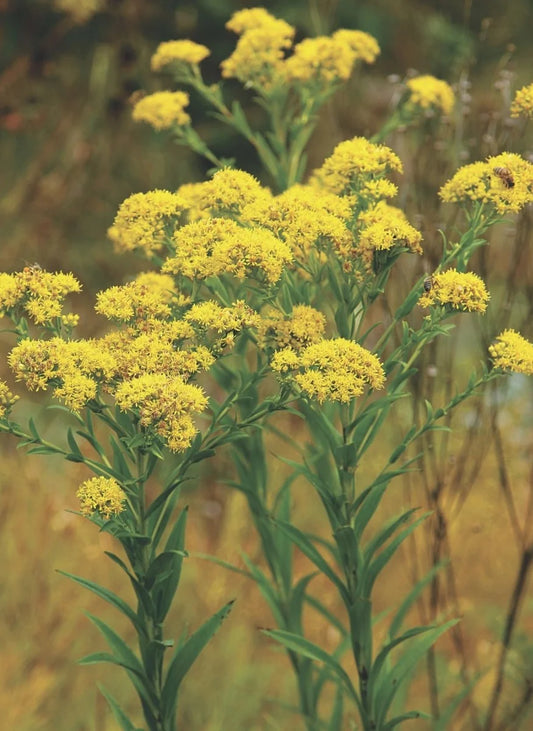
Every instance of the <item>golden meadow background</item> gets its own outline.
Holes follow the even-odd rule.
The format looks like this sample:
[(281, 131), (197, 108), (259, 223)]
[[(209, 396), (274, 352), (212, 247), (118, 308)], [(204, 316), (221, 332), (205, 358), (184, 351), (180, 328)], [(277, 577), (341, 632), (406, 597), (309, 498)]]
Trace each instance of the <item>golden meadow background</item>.
[[(187, 36), (214, 51), (203, 67), (214, 82), (217, 63), (231, 53), (233, 38), (222, 27), (233, 11), (250, 4), (230, 0), (0, 0), (0, 270), (12, 272), (37, 261), (43, 268), (73, 271), (85, 287), (72, 306), (83, 315), (81, 329), (88, 336), (103, 326), (91, 312), (96, 290), (125, 281), (144, 266), (139, 260), (115, 255), (105, 235), (120, 202), (131, 193), (204, 179), (205, 165), (171, 140), (131, 121), (129, 97), (138, 89), (156, 90), (164, 81), (149, 74), (149, 58), (159, 41)], [(410, 700), (424, 708), (445, 708), (463, 688), (470, 687), (448, 729), (533, 729), (533, 598), (529, 578), (533, 553), (533, 386), (518, 375), (468, 403), (453, 416), (453, 436), (429, 435), (420, 472), (390, 486), (382, 516), (395, 514), (405, 503), (434, 511), (432, 518), (403, 550), (377, 587), (377, 611), (397, 602), (403, 591), (435, 562), (449, 560), (418, 606), (415, 621), (458, 615), (464, 620), (439, 643), (413, 682)], [(425, 260), (401, 260), (388, 294), (392, 307), (411, 280), (432, 267), (439, 253), (439, 225), (453, 232), (453, 214), (439, 206), (435, 191), (458, 166), (509, 147), (532, 159), (533, 138), (506, 117), (506, 107), (515, 89), (533, 81), (532, 1), (417, 0), (294, 0), (263, 3), (267, 9), (297, 26), (300, 37), (351, 26), (374, 34), (383, 51), (375, 66), (364, 69), (324, 110), (310, 149), (310, 168), (320, 163), (340, 139), (374, 132), (389, 112), (402, 78), (415, 72), (433, 74), (455, 84), (460, 102), (453, 126), (422, 126), (416, 134), (399, 132), (387, 141), (405, 162), (398, 202), (424, 234)], [(83, 613), (97, 613), (127, 635), (128, 629), (112, 609), (54, 571), (61, 568), (127, 593), (121, 577), (103, 555), (111, 539), (67, 511), (76, 508), (74, 489), (88, 475), (77, 466), (18, 452), (11, 437), (0, 439), (0, 726), (16, 730), (113, 731), (116, 727), (95, 683), (102, 681), (133, 714), (135, 702), (123, 677), (107, 666), (77, 667), (74, 661), (104, 643)], [(232, 614), (185, 680), (179, 704), (180, 728), (195, 731), (300, 730), (300, 720), (285, 707), (294, 701), (293, 678), (284, 653), (257, 631), (273, 622), (255, 585), (198, 557), (188, 559), (174, 612), (175, 634), (197, 625), (231, 597), (238, 599)], [(480, 252), (475, 265), (493, 293), (490, 311), (484, 318), (462, 317), (453, 336), (426, 353), (415, 384), (415, 403), (398, 413), (387, 438), (415, 418), (426, 396), (438, 401), (464, 384), (471, 369), (486, 357), (487, 343), (506, 326), (533, 338), (533, 212), (529, 211), (491, 233), (491, 245)], [(190, 506), (187, 548), (242, 564), (242, 550), (258, 560), (256, 539), (242, 497), (224, 483), (233, 476), (227, 454), (207, 465), (184, 497)], [(236, 157), (238, 166), (260, 175), (253, 153), (204, 114), (201, 104), (193, 100), (191, 109), (197, 128), (219, 155)], [(321, 532), (320, 508), (309, 486), (297, 483), (294, 493), (297, 521), (301, 528)], [(34, 412), (60, 437), (61, 421), (32, 395), (18, 409)], [(332, 649), (337, 637), (309, 614), (309, 636)], [(4, 359), (12, 341), (1, 334), (0, 376), (9, 378)], [(337, 601), (317, 579), (312, 585), (334, 611)], [(272, 483), (283, 478), (281, 463), (273, 462)], [(272, 452), (284, 449), (273, 440)]]

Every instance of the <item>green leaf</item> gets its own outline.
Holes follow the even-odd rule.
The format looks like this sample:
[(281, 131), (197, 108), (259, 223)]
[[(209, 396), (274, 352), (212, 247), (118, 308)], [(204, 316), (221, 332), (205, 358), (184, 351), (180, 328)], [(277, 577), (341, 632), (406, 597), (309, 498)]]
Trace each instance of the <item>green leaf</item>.
[(402, 524), (406, 522), (413, 513), (416, 512), (417, 508), (412, 508), (402, 513), (402, 514), (398, 517), (378, 531), (374, 537), (369, 541), (365, 547), (364, 552), (365, 560), (368, 562), (376, 551), (385, 544), (388, 539), (395, 533)]
[[(151, 565), (147, 577), (148, 582), (153, 580), (152, 596), (153, 594), (157, 621), (162, 622), (168, 613), (180, 581), (183, 559), (187, 554), (182, 547), (165, 551), (157, 556), (157, 557)], [(184, 535), (186, 513), (184, 511), (177, 522), (180, 522), (182, 526), (182, 535)]]
[(417, 526), (429, 516), (432, 512), (427, 512), (398, 534), (381, 552), (371, 563), (365, 576), (365, 587), (362, 591), (365, 596), (370, 596), (374, 582), (379, 574), (394, 554), (403, 541), (415, 530)]
[(118, 662), (114, 655), (106, 652), (97, 652), (85, 656), (77, 661), (77, 664), (84, 665), (88, 665), (101, 663), (105, 663), (114, 664), (123, 667), (125, 667), (123, 663)]
[(323, 662), (333, 673), (348, 691), (361, 713), (362, 710), (360, 700), (357, 692), (345, 670), (342, 667), (331, 655), (321, 648), (305, 638), (293, 633), (281, 630), (267, 630), (265, 629), (261, 631), (287, 648), (304, 656), (316, 661)]
[(133, 478), (124, 456), (124, 449), (112, 435), (109, 439), (113, 454), (113, 464), (117, 472), (124, 476), (126, 476), (129, 481)]
[(343, 727), (343, 701), (344, 695), (342, 686), (338, 686), (335, 697), (332, 714), (331, 715), (328, 726), (328, 731), (342, 731)]
[(325, 576), (327, 576), (337, 588), (345, 600), (349, 602), (349, 599), (346, 588), (341, 580), (313, 544), (307, 535), (291, 524), (276, 520), (276, 525), (290, 537), (293, 542)]
[(231, 601), (204, 623), (181, 647), (177, 647), (167, 670), (161, 694), (161, 707), (164, 720), (169, 728), (175, 728), (175, 716), (180, 684), (192, 665), (203, 649), (219, 628), (224, 620), (228, 616), (234, 602)]
[(153, 689), (138, 658), (120, 636), (105, 623), (101, 620), (90, 613), (86, 613), (88, 617), (100, 631), (108, 643), (113, 653), (113, 662), (125, 668), (140, 698), (147, 706), (152, 708), (157, 707), (157, 700)]
[(369, 522), (377, 509), (388, 486), (389, 478), (375, 483), (365, 491), (363, 500), (356, 514), (354, 521), (354, 534), (359, 541), (363, 532)]
[(389, 636), (392, 640), (396, 636), (409, 610), (413, 604), (418, 598), (427, 584), (431, 581), (444, 564), (444, 561), (434, 566), (421, 580), (419, 580), (404, 599), (392, 620), (389, 630)]
[(77, 429), (76, 434), (88, 442), (98, 454), (102, 458), (104, 457), (105, 453), (102, 447), (94, 436), (87, 432), (82, 431)]
[(132, 608), (121, 598), (112, 591), (89, 580), (61, 570), (57, 570), (58, 573), (71, 579), (94, 593), (115, 607), (130, 620), (138, 633), (142, 633), (142, 628), (138, 621), (138, 617)]
[(412, 641), (409, 647), (402, 655), (396, 664), (381, 678), (380, 687), (375, 696), (374, 703), (378, 725), (383, 723), (392, 701), (400, 686), (411, 670), (443, 633), (456, 624), (459, 620), (454, 619), (438, 627), (432, 629)]
[(194, 558), (198, 558), (210, 561), (218, 565), (231, 571), (247, 577), (248, 578), (253, 580), (253, 575), (248, 571), (244, 569), (238, 567), (231, 563), (218, 558), (214, 556), (208, 554), (204, 554), (200, 552), (194, 552), (189, 555)]
[(395, 638), (389, 642), (380, 650), (373, 663), (370, 671), (368, 683), (368, 693), (371, 698), (374, 693), (374, 688), (379, 687), (380, 675), (387, 659), (392, 651), (401, 644), (416, 636), (420, 635), (435, 629), (435, 625), (428, 626), (418, 626), (407, 630), (404, 634), (399, 637)]
[(36, 441), (40, 441), (40, 435), (35, 424), (33, 417), (30, 417), (28, 424), (30, 431), (32, 435)]
[[(69, 427), (67, 431), (67, 442), (70, 449), (73, 454), (68, 457), (74, 457), (79, 458), (78, 461), (83, 461), (83, 456), (81, 452), (74, 436), (72, 428)], [(71, 461), (75, 461), (73, 458)]]
[(115, 662), (128, 669), (144, 681), (146, 680), (142, 666), (138, 658), (120, 636), (105, 623), (97, 617), (87, 612), (86, 614), (91, 621), (95, 624), (105, 638), (114, 654), (113, 657)]
[(403, 714), (392, 719), (386, 723), (383, 727), (383, 731), (387, 731), (397, 726), (407, 720), (416, 719), (424, 719), (428, 720), (433, 721), (433, 716), (421, 711), (411, 711)]
[(256, 583), (259, 589), (270, 609), (277, 624), (282, 626), (286, 623), (280, 605), (280, 596), (274, 584), (258, 566), (254, 564), (248, 556), (243, 551), (242, 555), (248, 569), (252, 578)]
[(298, 627), (298, 631), (302, 631), (302, 615), (303, 607), (306, 597), (306, 589), (311, 580), (317, 576), (320, 572), (317, 571), (302, 577), (293, 588), (289, 596), (289, 626), (293, 628)]
[[(274, 526), (273, 536), (277, 557), (277, 562), (286, 592), (289, 592), (292, 582), (292, 543), (290, 538), (282, 531), (277, 530)], [(285, 481), (277, 495), (274, 513), (276, 518), (287, 524), (290, 523), (291, 509), (291, 495), (290, 486), (296, 477), (293, 473)]]
[(119, 724), (122, 731), (143, 731), (132, 723), (116, 701), (99, 683), (98, 688), (100, 692), (104, 697), (108, 703), (115, 719)]

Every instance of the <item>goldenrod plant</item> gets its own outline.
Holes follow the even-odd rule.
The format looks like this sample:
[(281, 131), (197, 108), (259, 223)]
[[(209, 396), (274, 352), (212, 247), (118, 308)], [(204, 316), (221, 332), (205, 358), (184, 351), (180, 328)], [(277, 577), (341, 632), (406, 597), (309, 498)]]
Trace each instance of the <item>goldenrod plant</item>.
[[(299, 713), (308, 729), (344, 729), (348, 718), (365, 731), (386, 731), (414, 718), (432, 718), (426, 711), (402, 707), (406, 689), (417, 663), (457, 618), (446, 616), (430, 626), (406, 626), (410, 611), (433, 574), (414, 585), (386, 618), (387, 630), (377, 632), (372, 590), (402, 544), (428, 515), (410, 506), (385, 523), (378, 512), (391, 481), (416, 469), (419, 456), (411, 451), (422, 435), (441, 429), (444, 417), (489, 382), (511, 372), (533, 375), (533, 345), (512, 329), (495, 336), (484, 365), (443, 404), (426, 403), (426, 419), (406, 430), (387, 456), (377, 461), (372, 445), (385, 440), (390, 416), (409, 400), (420, 354), (437, 338), (446, 337), (458, 316), (480, 317), (491, 303), (484, 281), (468, 267), (489, 229), (533, 200), (533, 164), (510, 151), (462, 167), (440, 190), (441, 199), (462, 209), (461, 231), (442, 232), (442, 253), (435, 271), (414, 279), (395, 311), (384, 309), (391, 272), (401, 257), (423, 255), (421, 234), (391, 202), (403, 164), (394, 150), (377, 142), (398, 125), (417, 124), (418, 115), (451, 113), (454, 91), (443, 81), (426, 76), (411, 81), (399, 108), (372, 141), (360, 136), (339, 143), (324, 163), (304, 180), (307, 146), (321, 107), (348, 78), (357, 62), (372, 63), (380, 49), (369, 34), (347, 29), (292, 45), (296, 29), (259, 7), (237, 11), (227, 25), (239, 37), (234, 53), (221, 63), (221, 77), (238, 79), (264, 110), (267, 129), (256, 130), (238, 102), (228, 103), (222, 84), (206, 85), (199, 66), (210, 50), (187, 40), (167, 41), (154, 52), (152, 68), (169, 71), (189, 90), (161, 91), (137, 100), (132, 116), (173, 134), (216, 166), (210, 180), (182, 185), (177, 191), (157, 190), (132, 195), (122, 203), (108, 234), (118, 252), (135, 251), (153, 267), (130, 282), (97, 293), (95, 311), (110, 323), (98, 338), (77, 337), (78, 316), (65, 310), (65, 297), (82, 289), (73, 274), (47, 272), (35, 266), (0, 276), (0, 306), (17, 341), (7, 358), (15, 378), (31, 391), (45, 390), (64, 415), (64, 440), (57, 444), (33, 418), (25, 427), (17, 421), (13, 386), (0, 384), (0, 429), (16, 437), (30, 452), (83, 464), (88, 477), (79, 487), (80, 514), (114, 537), (122, 552), (106, 554), (129, 577), (136, 599), (132, 605), (111, 590), (78, 576), (70, 577), (111, 604), (131, 622), (138, 640), (133, 648), (98, 617), (90, 617), (109, 645), (109, 651), (92, 653), (82, 663), (108, 662), (125, 669), (140, 700), (145, 727), (152, 731), (176, 729), (181, 681), (229, 612), (233, 598), (189, 635), (169, 637), (164, 623), (178, 591), (183, 561), (187, 556), (182, 485), (199, 477), (196, 466), (228, 447), (236, 469), (228, 484), (245, 494), (262, 548), (262, 562), (243, 555), (244, 568), (214, 560), (257, 581), (277, 626), (263, 631), (285, 648), (297, 680)], [(221, 120), (242, 134), (255, 150), (270, 187), (215, 155), (197, 132), (186, 110), (189, 91), (200, 94)], [(323, 535), (306, 532), (292, 508), (291, 489), (295, 481), (306, 482), (322, 502)], [(332, 653), (309, 638), (306, 628), (307, 610), (316, 612), (338, 635), (338, 647)], [(278, 454), (287, 471), (281, 484), (273, 484), (270, 439), (277, 434), (292, 446), (294, 455)], [(343, 610), (337, 616), (312, 589), (318, 576), (329, 583)], [(119, 724), (126, 731), (138, 728), (107, 690), (103, 691)], [(295, 571), (294, 553), (304, 554), (312, 568), (303, 575)], [(287, 432), (283, 414), (302, 423), (298, 440)], [(530, 94), (520, 91), (512, 110), (531, 110)]]

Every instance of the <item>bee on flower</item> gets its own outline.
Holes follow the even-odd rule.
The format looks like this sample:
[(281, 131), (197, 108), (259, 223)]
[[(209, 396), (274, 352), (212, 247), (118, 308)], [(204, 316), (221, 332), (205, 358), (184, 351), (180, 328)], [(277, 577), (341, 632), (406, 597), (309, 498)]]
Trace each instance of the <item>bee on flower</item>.
[(501, 166), (497, 166), (493, 168), (494, 174), (501, 180), (506, 188), (513, 188), (515, 185), (513, 174), (509, 168)]

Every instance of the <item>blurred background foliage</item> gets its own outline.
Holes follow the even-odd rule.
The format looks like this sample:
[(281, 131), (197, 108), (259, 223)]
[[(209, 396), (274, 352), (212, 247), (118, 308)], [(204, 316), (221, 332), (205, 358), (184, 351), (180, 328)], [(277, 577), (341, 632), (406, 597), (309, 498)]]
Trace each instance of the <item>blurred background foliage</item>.
[[(90, 311), (96, 290), (121, 282), (145, 267), (133, 257), (116, 257), (105, 235), (120, 202), (132, 193), (204, 179), (208, 166), (168, 138), (132, 121), (130, 98), (136, 90), (164, 88), (166, 80), (150, 74), (149, 58), (160, 41), (188, 37), (213, 49), (202, 67), (208, 81), (218, 79), (218, 63), (230, 54), (235, 39), (223, 26), (234, 10), (255, 4), (219, 0), (0, 0), (0, 270), (12, 272), (36, 261), (46, 269), (72, 271), (83, 281), (84, 293), (75, 303), (85, 336), (101, 326)], [(532, 388), (524, 379), (512, 378), (459, 411), (453, 422), (456, 436), (425, 444), (424, 468), (391, 493), (386, 509), (392, 515), (407, 501), (435, 511), (430, 526), (419, 534), (380, 586), (382, 607), (388, 606), (434, 562), (448, 556), (450, 564), (419, 608), (424, 622), (447, 611), (464, 619), (433, 655), (412, 690), (427, 709), (437, 676), (446, 700), (472, 681), (472, 690), (449, 729), (489, 729), (482, 721), (502, 676), (495, 729), (531, 728), (533, 685), (533, 597), (527, 590), (533, 535), (527, 533), (533, 512)], [(387, 141), (401, 156), (406, 172), (400, 183), (400, 204), (425, 236), (425, 260), (400, 265), (391, 294), (392, 305), (401, 296), (402, 285), (433, 265), (438, 256), (439, 226), (454, 223), (440, 207), (435, 192), (460, 164), (496, 153), (512, 141), (513, 150), (532, 158), (532, 141), (507, 116), (508, 103), (515, 89), (532, 81), (531, 0), (368, 0), (294, 0), (263, 3), (267, 10), (297, 26), (297, 39), (343, 27), (365, 30), (376, 37), (383, 51), (376, 64), (360, 73), (325, 107), (308, 155), (310, 168), (321, 163), (340, 139), (376, 132), (397, 98), (402, 79), (416, 72), (433, 74), (455, 85), (460, 104), (453, 124), (437, 128), (429, 122), (414, 134), (397, 133)], [(102, 558), (110, 538), (64, 510), (75, 507), (74, 486), (87, 476), (74, 467), (22, 456), (6, 438), (0, 444), (0, 551), (5, 565), (0, 591), (0, 716), (5, 728), (109, 731), (115, 727), (94, 683), (101, 680), (128, 706), (127, 690), (113, 671), (100, 666), (76, 669), (72, 663), (99, 642), (82, 611), (94, 611), (126, 633), (109, 609), (52, 570), (58, 567), (117, 588), (118, 574)], [(175, 613), (177, 633), (184, 624), (192, 628), (231, 597), (241, 598), (228, 623), (200, 659), (186, 682), (181, 703), (181, 729), (212, 731), (298, 728), (299, 719), (283, 707), (293, 702), (293, 682), (285, 656), (256, 631), (272, 622), (258, 591), (244, 579), (201, 560), (189, 560)], [(493, 334), (510, 325), (532, 339), (533, 264), (531, 211), (493, 233), (493, 246), (480, 252), (475, 269), (487, 279), (494, 305), (483, 321), (464, 318), (453, 337), (426, 354), (415, 385), (414, 411), (399, 415), (396, 429), (416, 418), (425, 396), (449, 393), (483, 357)], [(242, 548), (254, 557), (256, 541), (241, 497), (224, 486), (229, 466), (221, 457), (187, 497), (192, 507), (188, 546), (239, 563)], [(208, 116), (193, 97), (190, 110), (197, 129), (218, 155), (236, 158), (238, 166), (259, 174), (254, 153)], [(305, 485), (296, 487), (294, 499), (302, 528), (319, 529), (319, 509)], [(310, 634), (325, 646), (334, 647), (336, 636), (310, 618)], [(1, 354), (7, 353), (10, 340), (2, 335)]]

